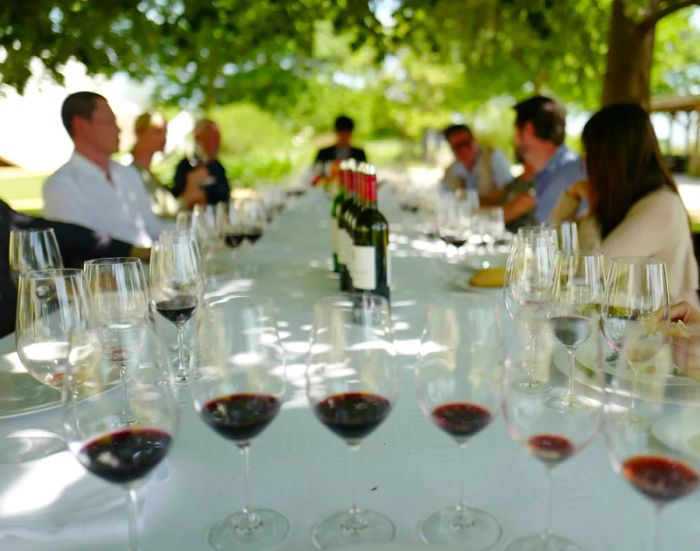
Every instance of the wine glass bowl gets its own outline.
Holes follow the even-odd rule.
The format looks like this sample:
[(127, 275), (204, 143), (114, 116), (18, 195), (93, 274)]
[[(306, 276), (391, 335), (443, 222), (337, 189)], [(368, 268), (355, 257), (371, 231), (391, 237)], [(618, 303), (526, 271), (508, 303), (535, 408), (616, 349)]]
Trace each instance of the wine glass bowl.
[[(443, 300), (433, 299), (428, 304), (422, 336), (418, 365), (415, 371), (415, 387), (419, 405), (424, 414), (460, 446), (460, 473), (466, 472), (465, 453), (467, 441), (488, 426), (498, 413), (500, 402), (500, 378), (503, 360), (503, 334), (498, 304), (483, 297), (451, 296)], [(433, 513), (422, 522), (420, 532), (421, 538), (427, 543), (445, 545), (461, 545), (473, 549), (488, 549), (497, 543), (501, 535), (501, 528), (496, 519), (487, 512), (467, 506), (463, 483), (458, 504)]]
[[(106, 342), (104, 332), (94, 325), (71, 332), (67, 373), (63, 390), (64, 418), (64, 430), (69, 449), (85, 469), (106, 481), (120, 485), (125, 489), (129, 516), (130, 549), (138, 549), (138, 517), (136, 497), (136, 487), (165, 457), (171, 447), (178, 423), (178, 409), (172, 394), (171, 373), (167, 351), (147, 320), (138, 327), (140, 333), (139, 346), (133, 347), (130, 335), (118, 345), (126, 353), (116, 360), (108, 353), (123, 333), (112, 334)], [(129, 395), (130, 419), (123, 419), (124, 395)], [(127, 376), (122, 376), (126, 366)]]
[(312, 410), (321, 423), (348, 444), (350, 452), (350, 485), (353, 495), (349, 509), (336, 513), (314, 525), (312, 532), (312, 542), (319, 549), (352, 544), (389, 542), (393, 539), (395, 532), (394, 524), (385, 516), (375, 511), (359, 508), (356, 504), (352, 464), (353, 456), (363, 439), (371, 433), (386, 419), (399, 393), (399, 381), (394, 359), (395, 353), (392, 335), (388, 301), (381, 296), (362, 294), (351, 298), (332, 297), (319, 301), (315, 306), (310, 349), (307, 359), (307, 395)]
[[(600, 306), (603, 299), (604, 288), (603, 271), (603, 255), (598, 252), (560, 250), (555, 255), (555, 264), (548, 313), (549, 324), (556, 339), (567, 351), (570, 364), (569, 383), (573, 385), (577, 350), (598, 330), (600, 315)], [(580, 405), (571, 387), (563, 400), (549, 404), (557, 407), (572, 408)]]
[(269, 303), (246, 296), (229, 296), (208, 302), (197, 314), (196, 367), (190, 386), (195, 408), (204, 423), (221, 436), (236, 443), (243, 455), (246, 495), (244, 508), (213, 524), (208, 531), (208, 542), (213, 549), (266, 549), (283, 541), (289, 529), (289, 521), (281, 514), (270, 509), (251, 508), (248, 485), (249, 453), (251, 441), (262, 433), (279, 413), (286, 386), (284, 353), (277, 332), (274, 310)]
[[(604, 430), (612, 468), (638, 492), (652, 503), (655, 513), (651, 528), (651, 548), (660, 549), (671, 548), (658, 543), (656, 529), (657, 517), (667, 505), (695, 492), (700, 482), (700, 384), (691, 378), (670, 376), (662, 370), (640, 372), (631, 377), (623, 362), (618, 363), (615, 373), (606, 389), (606, 405)], [(697, 362), (696, 352), (687, 353), (687, 345), (696, 350), (699, 342), (696, 332), (684, 346), (684, 355), (674, 354), (674, 360), (680, 364), (683, 371), (692, 370)], [(625, 336), (622, 354), (626, 355), (628, 340)]]
[(43, 229), (11, 230), (9, 238), (9, 267), (12, 280), (17, 284), (20, 274), (31, 271), (63, 268), (63, 262), (55, 233), (53, 228)]
[(60, 390), (63, 383), (68, 357), (70, 331), (85, 326), (89, 318), (87, 302), (82, 271), (75, 269), (55, 269), (21, 273), (19, 280), (18, 301), (15, 336), (17, 352), (20, 360), (30, 374), (44, 384)]
[[(556, 355), (556, 340), (551, 325), (544, 323), (539, 324), (536, 331), (520, 331), (506, 366), (502, 389), (504, 417), (512, 438), (546, 467), (545, 507), (547, 514), (544, 532), (521, 537), (513, 541), (506, 547), (506, 551), (516, 551), (542, 549), (553, 550), (575, 550), (580, 548), (576, 544), (549, 531), (549, 489), (550, 471), (557, 465), (573, 456), (588, 445), (597, 434), (603, 417), (604, 393), (602, 363), (602, 352), (598, 328), (592, 321), (592, 333), (585, 345), (588, 351), (586, 362), (576, 363), (573, 368), (563, 357)], [(576, 397), (576, 407), (557, 407), (561, 402), (566, 400), (570, 392)], [(539, 384), (535, 389), (528, 385), (534, 371)]]

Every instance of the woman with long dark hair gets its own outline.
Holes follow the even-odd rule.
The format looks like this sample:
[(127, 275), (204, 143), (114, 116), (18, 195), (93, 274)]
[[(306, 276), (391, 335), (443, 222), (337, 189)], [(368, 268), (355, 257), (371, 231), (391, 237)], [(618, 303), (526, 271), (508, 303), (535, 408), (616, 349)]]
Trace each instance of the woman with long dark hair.
[(563, 194), (552, 214), (553, 223), (574, 218), (582, 199), (588, 200), (589, 212), (579, 222), (579, 237), (582, 248), (600, 249), (608, 259), (623, 256), (648, 256), (664, 260), (668, 265), (670, 294), (673, 300), (683, 299), (697, 305), (698, 267), (694, 252), (688, 216), (672, 177), (663, 161), (649, 116), (641, 106), (631, 103), (619, 103), (600, 109), (585, 125), (582, 136), (585, 151), (588, 182), (574, 184)]

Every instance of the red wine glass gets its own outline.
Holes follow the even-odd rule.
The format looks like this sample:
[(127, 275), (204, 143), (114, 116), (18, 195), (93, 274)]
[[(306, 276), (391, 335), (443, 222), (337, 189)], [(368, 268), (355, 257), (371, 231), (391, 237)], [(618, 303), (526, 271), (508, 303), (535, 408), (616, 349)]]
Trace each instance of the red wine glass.
[[(667, 505), (688, 495), (696, 490), (700, 481), (700, 386), (697, 369), (700, 364), (700, 334), (696, 330), (673, 339), (673, 363), (669, 354), (665, 362), (660, 353), (655, 359), (656, 369), (631, 374), (625, 366), (625, 361), (619, 362), (611, 381), (606, 390), (607, 400), (604, 428), (610, 459), (614, 470), (642, 495), (651, 501), (654, 507), (650, 539), (651, 549), (672, 549), (672, 545), (659, 543), (656, 528), (658, 516)], [(635, 348), (644, 347), (644, 338), (630, 327), (623, 339), (622, 359), (635, 354)], [(682, 376), (675, 375), (674, 362)]]
[(198, 248), (192, 234), (180, 231), (164, 234), (154, 245), (151, 256), (149, 275), (151, 302), (155, 311), (175, 325), (177, 329), (178, 361), (176, 379), (177, 383), (186, 383), (189, 379), (189, 366), (185, 358), (185, 325), (195, 312), (201, 300), (204, 284)]
[[(415, 372), (415, 385), (418, 401), (424, 414), (458, 444), (460, 455), (460, 481), (467, 471), (466, 458), (467, 442), (490, 424), (499, 411), (500, 401), (500, 382), (504, 357), (503, 334), (499, 304), (485, 297), (456, 295), (445, 299), (433, 299), (428, 304), (420, 349), (419, 362)], [(468, 506), (465, 500), (465, 488), (462, 482), (457, 504), (433, 513), (421, 523), (420, 536), (426, 543), (450, 546), (460, 545), (473, 550), (490, 549), (500, 538), (502, 530), (496, 519), (487, 512)]]
[[(581, 348), (580, 357), (571, 374), (569, 363), (562, 349), (556, 346), (556, 339), (549, 324), (542, 322), (528, 331), (520, 330), (506, 365), (502, 388), (504, 416), (512, 438), (546, 467), (545, 506), (547, 518), (544, 532), (521, 537), (513, 541), (506, 547), (506, 551), (542, 550), (557, 551), (574, 551), (580, 548), (575, 543), (550, 531), (549, 522), (549, 487), (553, 468), (583, 449), (597, 434), (602, 420), (604, 399), (602, 362), (599, 329), (591, 319), (591, 336)], [(578, 405), (574, 408), (557, 407), (556, 403), (571, 391), (576, 395)], [(534, 375), (539, 384), (535, 389), (524, 384)]]
[(312, 543), (319, 549), (366, 543), (379, 543), (393, 540), (395, 531), (392, 521), (380, 513), (358, 507), (355, 495), (356, 489), (353, 477), (353, 458), (362, 441), (386, 419), (399, 393), (399, 380), (396, 365), (388, 301), (382, 297), (366, 294), (345, 298), (330, 297), (315, 304), (310, 350), (307, 360), (307, 394), (311, 408), (319, 421), (348, 444), (350, 452), (349, 486), (352, 493), (350, 507), (316, 523), (312, 530)]
[(215, 550), (244, 549), (267, 549), (284, 541), (289, 529), (289, 523), (285, 516), (273, 510), (251, 507), (249, 484), (249, 451), (252, 439), (258, 436), (274, 419), (280, 410), (285, 387), (285, 361), (272, 306), (267, 302), (246, 296), (230, 296), (209, 301), (197, 314), (197, 330), (195, 371), (190, 386), (196, 409), (205, 424), (221, 436), (233, 441), (240, 450), (244, 465), (245, 502), (242, 509), (213, 524), (208, 530), (208, 543)]
[[(122, 486), (126, 491), (129, 525), (129, 550), (138, 551), (138, 516), (136, 495), (137, 489), (144, 479), (164, 458), (170, 449), (178, 424), (178, 410), (172, 392), (169, 356), (164, 344), (157, 336), (150, 322), (146, 321), (132, 331), (112, 334), (105, 338), (105, 333), (97, 328), (75, 331), (71, 335), (65, 383), (63, 388), (64, 430), (69, 449), (89, 472), (108, 482)], [(129, 395), (131, 418), (127, 423), (122, 417), (124, 393)], [(124, 352), (116, 357), (108, 352), (114, 348), (115, 340)], [(121, 376), (125, 366), (128, 376)]]

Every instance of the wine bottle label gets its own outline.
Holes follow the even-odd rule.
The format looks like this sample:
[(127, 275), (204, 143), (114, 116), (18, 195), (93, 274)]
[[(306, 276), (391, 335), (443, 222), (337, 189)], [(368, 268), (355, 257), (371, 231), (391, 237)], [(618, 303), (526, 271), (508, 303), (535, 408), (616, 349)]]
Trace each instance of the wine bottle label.
[(331, 228), (332, 252), (337, 255), (340, 262), (340, 230), (338, 227), (338, 222), (337, 218), (333, 218), (332, 221)]
[(353, 286), (358, 289), (369, 290), (374, 290), (376, 287), (376, 263), (375, 248), (372, 246), (353, 246), (352, 278)]

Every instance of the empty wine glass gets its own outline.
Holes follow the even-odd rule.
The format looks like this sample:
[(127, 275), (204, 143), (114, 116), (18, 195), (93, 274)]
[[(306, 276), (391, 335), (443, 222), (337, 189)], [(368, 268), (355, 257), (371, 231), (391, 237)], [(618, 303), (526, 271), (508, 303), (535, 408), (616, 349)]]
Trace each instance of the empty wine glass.
[(191, 232), (197, 244), (202, 257), (202, 262), (206, 261), (216, 246), (218, 239), (215, 228), (212, 229), (206, 219), (206, 211), (196, 209), (192, 211), (184, 211), (178, 212), (176, 220), (176, 229)]
[[(672, 370), (651, 370), (631, 375), (622, 360), (617, 365), (610, 384), (607, 388), (607, 402), (604, 427), (610, 460), (615, 471), (642, 495), (651, 501), (654, 513), (651, 525), (650, 549), (676, 549), (671, 543), (660, 544), (656, 528), (658, 516), (667, 505), (694, 492), (700, 480), (700, 429), (700, 384), (692, 378), (672, 376)], [(683, 373), (690, 376), (697, 371), (700, 346), (699, 333), (695, 332), (682, 339), (682, 354), (674, 354), (674, 359)], [(637, 347), (633, 326), (632, 333), (623, 338), (622, 358)], [(634, 409), (634, 420), (630, 423), (630, 411)]]
[(194, 240), (188, 232), (174, 232), (163, 236), (154, 245), (152, 252), (149, 275), (151, 300), (154, 308), (157, 312), (176, 326), (178, 343), (178, 367), (176, 377), (176, 382), (183, 383), (189, 381), (189, 366), (185, 358), (185, 325), (194, 313), (202, 298), (204, 283), (201, 271), (199, 253)]
[[(170, 448), (176, 431), (178, 419), (177, 405), (173, 399), (167, 351), (147, 320), (138, 327), (138, 335), (134, 332), (122, 332), (107, 336), (96, 327), (72, 332), (63, 396), (64, 412), (64, 430), (69, 449), (81, 464), (90, 472), (106, 481), (122, 486), (126, 493), (129, 527), (129, 550), (138, 551), (138, 515), (136, 493), (139, 483), (164, 459)], [(122, 418), (123, 398), (128, 393), (132, 418), (127, 422)], [(111, 353), (116, 344), (124, 352), (115, 358)], [(124, 364), (128, 375), (123, 378)]]
[(53, 228), (43, 229), (11, 230), (9, 240), (9, 260), (10, 274), (13, 281), (17, 285), (20, 274), (31, 271), (63, 268), (63, 261)]
[[(574, 551), (581, 548), (567, 539), (549, 532), (549, 489), (552, 469), (584, 448), (598, 432), (603, 414), (604, 395), (599, 330), (593, 320), (589, 320), (591, 336), (585, 344), (587, 354), (584, 361), (576, 364), (572, 373), (565, 357), (555, 355), (556, 347), (550, 325), (541, 322), (536, 332), (519, 331), (510, 359), (507, 363), (503, 380), (503, 409), (506, 422), (512, 438), (526, 450), (543, 463), (546, 468), (545, 507), (547, 517), (544, 532), (519, 538), (513, 541), (506, 547), (506, 551), (538, 550), (557, 551)], [(569, 392), (574, 392), (579, 405), (574, 408), (551, 407), (551, 403), (567, 396)], [(534, 372), (540, 384), (535, 388), (527, 386)]]
[(241, 451), (244, 467), (245, 499), (243, 509), (228, 516), (212, 525), (208, 533), (208, 540), (211, 547), (216, 550), (243, 549), (268, 549), (285, 539), (290, 524), (282, 514), (269, 509), (251, 508), (249, 481), (249, 450), (252, 439), (258, 436), (273, 420), (279, 412), (285, 388), (285, 367), (283, 350), (278, 336), (274, 313), (270, 304), (244, 296), (230, 296), (207, 303), (197, 314), (196, 370), (190, 386), (196, 409), (204, 422), (220, 435), (235, 442)]
[(576, 358), (576, 352), (590, 337), (594, 328), (599, 325), (600, 307), (604, 292), (603, 267), (603, 255), (598, 252), (560, 250), (555, 255), (555, 264), (548, 316), (552, 331), (557, 340), (566, 348), (570, 360), (569, 379), (571, 386), (563, 400), (550, 404), (557, 407), (572, 408), (579, 405), (573, 390), (574, 374)]
[[(128, 257), (114, 257), (90, 260), (84, 263), (84, 270), (89, 292), (88, 296), (96, 325), (102, 333), (103, 347), (106, 351), (108, 342), (113, 344), (108, 353), (115, 362), (125, 353), (121, 342), (131, 338), (137, 339), (140, 334), (140, 327), (150, 316), (148, 290), (140, 259)], [(122, 422), (128, 424), (132, 419), (129, 406), (128, 394), (124, 393), (123, 400)], [(127, 375), (126, 370), (127, 365), (125, 361), (122, 366), (121, 376), (125, 379)], [(126, 393), (127, 384), (122, 384), (121, 388)]]
[(75, 269), (54, 269), (21, 273), (19, 281), (15, 337), (17, 352), (20, 360), (30, 374), (41, 382), (60, 391), (64, 378), (67, 363), (70, 331), (76, 328), (84, 327), (88, 320), (88, 309), (82, 271)]
[[(503, 333), (498, 304), (484, 297), (457, 295), (444, 299), (432, 299), (428, 304), (421, 343), (418, 367), (415, 372), (415, 385), (418, 401), (423, 412), (434, 424), (452, 437), (459, 447), (460, 457), (460, 480), (467, 471), (466, 456), (467, 442), (490, 424), (497, 414), (500, 406), (500, 384), (504, 354)], [(487, 512), (468, 506), (465, 500), (465, 486), (461, 483), (458, 504), (433, 513), (421, 523), (420, 536), (427, 543), (442, 545), (460, 545), (475, 550), (489, 549), (501, 538), (501, 527), (495, 518)]]
[(353, 457), (363, 440), (386, 419), (399, 393), (399, 380), (394, 358), (395, 354), (391, 328), (388, 302), (382, 297), (371, 295), (360, 295), (351, 299), (330, 297), (315, 304), (310, 350), (307, 361), (307, 395), (314, 414), (328, 429), (346, 442), (349, 447), (349, 487), (352, 495), (349, 509), (336, 513), (314, 525), (312, 532), (312, 541), (318, 550), (354, 544), (388, 542), (394, 538), (395, 530), (393, 522), (380, 513), (357, 507), (353, 465)]

